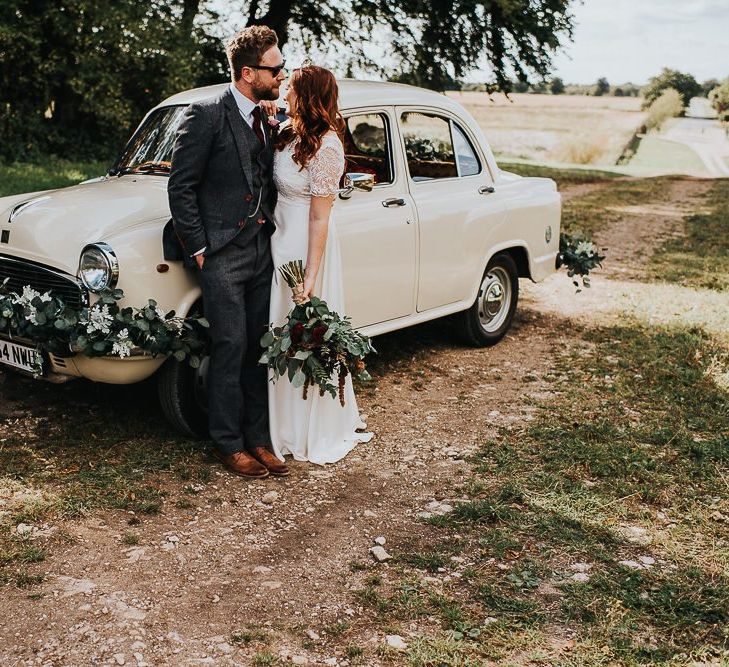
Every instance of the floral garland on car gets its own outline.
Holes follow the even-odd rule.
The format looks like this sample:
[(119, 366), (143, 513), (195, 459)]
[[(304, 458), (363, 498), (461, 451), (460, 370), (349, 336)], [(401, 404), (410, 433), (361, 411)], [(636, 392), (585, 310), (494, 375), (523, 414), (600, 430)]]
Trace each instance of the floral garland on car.
[[(42, 294), (26, 285), (20, 295), (7, 290), (7, 277), (0, 286), (0, 334), (32, 341), (39, 352), (46, 352), (65, 357), (80, 353), (89, 357), (114, 356), (125, 358), (134, 353), (142, 353), (155, 357), (159, 355), (172, 355), (180, 362), (186, 359), (192, 367), (198, 367), (207, 347), (207, 341), (203, 330), (210, 325), (203, 317), (180, 318), (172, 311), (165, 313), (152, 298), (143, 308), (120, 308), (118, 302), (125, 296), (121, 289), (104, 290), (92, 306), (79, 309), (68, 306), (63, 299), (48, 292)], [(39, 375), (42, 370), (39, 366), (35, 372)]]

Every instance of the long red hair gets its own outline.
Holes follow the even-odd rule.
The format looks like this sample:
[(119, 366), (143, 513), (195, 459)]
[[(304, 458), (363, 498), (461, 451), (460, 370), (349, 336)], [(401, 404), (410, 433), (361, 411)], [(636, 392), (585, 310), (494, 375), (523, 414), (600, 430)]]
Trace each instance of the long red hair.
[(338, 109), (338, 87), (333, 72), (319, 66), (309, 65), (296, 70), (292, 74), (289, 85), (291, 85), (296, 95), (296, 106), (291, 124), (282, 130), (276, 143), (276, 148), (280, 150), (292, 141), (298, 139), (293, 154), (293, 159), (301, 168), (305, 167), (321, 147), (323, 134), (334, 129), (343, 141), (345, 124)]

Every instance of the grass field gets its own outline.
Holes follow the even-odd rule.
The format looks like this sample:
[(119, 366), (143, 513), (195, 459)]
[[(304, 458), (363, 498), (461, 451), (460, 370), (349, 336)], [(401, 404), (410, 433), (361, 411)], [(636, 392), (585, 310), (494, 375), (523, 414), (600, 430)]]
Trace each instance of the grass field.
[(641, 99), (637, 98), (522, 94), (512, 94), (508, 99), (502, 95), (489, 96), (479, 92), (453, 92), (447, 94), (466, 107), (479, 123), (496, 155), (551, 162), (614, 165), (623, 149), (647, 115), (640, 110)]
[(659, 170), (677, 173), (689, 173), (696, 176), (709, 176), (702, 159), (689, 147), (677, 142), (651, 135), (646, 135), (641, 139), (638, 149), (629, 162), (631, 169), (644, 170), (648, 172)]
[(42, 164), (17, 163), (7, 164), (0, 163), (0, 197), (15, 194), (63, 187), (76, 184), (83, 180), (100, 176), (105, 174), (110, 165), (106, 163), (72, 162), (55, 159), (50, 159)]

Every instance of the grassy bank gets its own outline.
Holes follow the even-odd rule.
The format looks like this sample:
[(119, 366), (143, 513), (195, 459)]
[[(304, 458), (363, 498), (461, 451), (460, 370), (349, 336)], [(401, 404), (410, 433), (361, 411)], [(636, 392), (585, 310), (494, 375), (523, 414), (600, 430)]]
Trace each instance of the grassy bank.
[(83, 180), (96, 177), (105, 174), (110, 165), (102, 162), (71, 162), (55, 159), (51, 159), (41, 164), (20, 163), (0, 164), (0, 197), (9, 195), (63, 187), (76, 184)]
[(410, 620), (431, 628), (409, 644), (407, 664), (392, 651), (391, 663), (417, 666), (505, 664), (605, 665), (684, 664), (718, 655), (729, 643), (729, 553), (727, 549), (727, 443), (729, 439), (729, 403), (706, 372), (717, 351), (700, 331), (658, 331), (626, 326), (583, 333), (581, 347), (563, 355), (548, 378), (560, 398), (539, 407), (533, 422), (503, 430), (498, 440), (486, 441), (472, 461), (475, 472), (459, 488), (461, 499), (450, 513), (424, 520), (421, 540), (397, 554), (397, 576), (380, 577), (373, 567), (361, 573), (356, 598), (371, 610), (366, 621), (385, 632), (406, 634)]

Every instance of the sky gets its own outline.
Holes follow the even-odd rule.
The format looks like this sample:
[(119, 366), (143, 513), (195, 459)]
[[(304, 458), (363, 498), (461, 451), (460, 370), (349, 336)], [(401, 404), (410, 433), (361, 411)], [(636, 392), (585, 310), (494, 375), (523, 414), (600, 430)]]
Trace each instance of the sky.
[(729, 76), (729, 0), (585, 0), (584, 4), (575, 6), (576, 26), (573, 43), (554, 59), (555, 75), (570, 83), (593, 83), (600, 75), (615, 83), (632, 82), (642, 84), (666, 66), (692, 74), (700, 81), (712, 78), (722, 79)]

